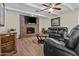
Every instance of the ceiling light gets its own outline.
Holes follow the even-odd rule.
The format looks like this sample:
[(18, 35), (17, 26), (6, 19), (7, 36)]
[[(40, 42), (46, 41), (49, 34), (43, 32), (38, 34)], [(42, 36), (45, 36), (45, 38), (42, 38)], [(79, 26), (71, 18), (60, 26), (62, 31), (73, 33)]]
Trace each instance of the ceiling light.
[(49, 8), (48, 11), (52, 12), (55, 11), (51, 8)]
[(33, 16), (35, 15), (30, 15)]

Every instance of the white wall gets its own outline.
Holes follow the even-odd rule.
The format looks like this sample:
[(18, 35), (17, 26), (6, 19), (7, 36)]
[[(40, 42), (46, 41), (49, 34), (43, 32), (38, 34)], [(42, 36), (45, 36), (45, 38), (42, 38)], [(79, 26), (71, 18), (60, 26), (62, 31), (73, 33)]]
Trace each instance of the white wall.
[(5, 27), (0, 27), (0, 33), (4, 32), (5, 31)]
[(19, 22), (20, 18), (19, 14), (15, 13), (11, 11), (7, 11), (6, 14), (6, 27), (5, 25), (6, 29), (13, 29), (11, 28), (16, 29), (17, 34), (19, 37), (20, 33), (20, 20)]
[(45, 28), (46, 29), (51, 26), (51, 20), (47, 18), (41, 18), (40, 16), (39, 21), (39, 32), (41, 33), (42, 28)]
[(76, 12), (71, 12), (60, 16), (61, 20), (61, 26), (69, 27), (68, 28), (69, 31), (75, 26), (78, 24), (78, 17)]

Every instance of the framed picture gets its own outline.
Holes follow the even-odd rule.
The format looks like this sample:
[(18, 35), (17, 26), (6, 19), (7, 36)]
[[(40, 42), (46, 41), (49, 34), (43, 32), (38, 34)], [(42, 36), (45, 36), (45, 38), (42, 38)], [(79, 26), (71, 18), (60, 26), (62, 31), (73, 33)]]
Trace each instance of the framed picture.
[(60, 26), (60, 17), (56, 17), (58, 18), (51, 19), (51, 26)]
[(0, 27), (4, 26), (5, 20), (5, 7), (4, 3), (0, 3)]

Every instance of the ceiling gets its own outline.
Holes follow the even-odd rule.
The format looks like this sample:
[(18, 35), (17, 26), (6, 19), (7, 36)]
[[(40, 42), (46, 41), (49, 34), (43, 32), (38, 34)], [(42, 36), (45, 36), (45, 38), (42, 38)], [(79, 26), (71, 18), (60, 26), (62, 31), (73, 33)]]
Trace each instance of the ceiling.
[(5, 3), (7, 11), (8, 10), (12, 10), (18, 13), (31, 16), (35, 16), (39, 17), (37, 16), (42, 17), (47, 17), (47, 18), (59, 15), (69, 12), (74, 11), (78, 9), (79, 9), (79, 3), (63, 3), (57, 6), (61, 8), (61, 10), (60, 11), (56, 10), (51, 13), (46, 12), (48, 11), (36, 12), (36, 10), (40, 10), (46, 8), (46, 7), (41, 4), (45, 4), (43, 3)]

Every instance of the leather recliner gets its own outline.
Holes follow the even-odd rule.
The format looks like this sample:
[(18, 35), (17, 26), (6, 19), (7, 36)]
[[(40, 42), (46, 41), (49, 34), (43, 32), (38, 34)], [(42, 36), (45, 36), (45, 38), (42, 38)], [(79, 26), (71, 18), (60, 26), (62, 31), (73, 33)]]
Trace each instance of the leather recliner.
[[(47, 56), (78, 56), (79, 54), (79, 25), (78, 25), (72, 29), (68, 35), (69, 38), (65, 44), (65, 46), (58, 44), (52, 40), (48, 39), (45, 40), (44, 45), (44, 55)], [(52, 37), (52, 39), (53, 39), (53, 38)], [(54, 40), (55, 40), (55, 39), (54, 38)]]
[(59, 44), (58, 44), (55, 42), (49, 39), (46, 39), (44, 43), (44, 56), (77, 56), (77, 54), (71, 50)]

